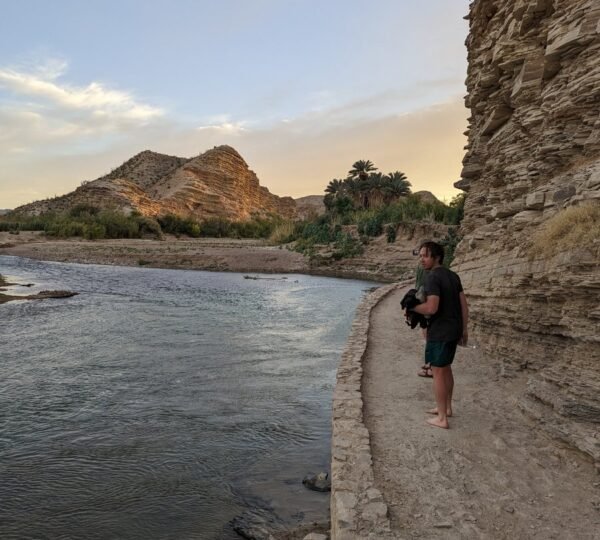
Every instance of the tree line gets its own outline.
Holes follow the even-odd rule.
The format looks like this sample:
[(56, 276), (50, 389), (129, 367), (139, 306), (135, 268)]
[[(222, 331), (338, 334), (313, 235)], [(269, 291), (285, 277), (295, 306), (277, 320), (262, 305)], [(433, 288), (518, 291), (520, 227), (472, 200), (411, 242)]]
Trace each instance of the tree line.
[(332, 179), (325, 189), (324, 203), (328, 211), (335, 208), (340, 210), (350, 206), (354, 209), (364, 209), (377, 208), (387, 205), (411, 193), (411, 184), (404, 173), (397, 171), (386, 174), (380, 173), (371, 160), (359, 160), (354, 163), (345, 179)]

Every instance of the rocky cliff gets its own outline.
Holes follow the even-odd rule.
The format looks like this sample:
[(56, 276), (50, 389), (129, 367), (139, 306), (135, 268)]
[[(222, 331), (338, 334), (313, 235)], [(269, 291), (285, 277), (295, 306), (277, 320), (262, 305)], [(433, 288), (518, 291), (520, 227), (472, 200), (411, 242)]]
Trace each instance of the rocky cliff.
[(169, 213), (203, 219), (214, 217), (222, 217), (233, 220), (243, 220), (255, 215), (277, 214), (286, 217), (293, 217), (295, 213), (295, 201), (289, 197), (279, 197), (270, 193), (267, 188), (260, 186), (257, 177), (237, 151), (228, 146), (219, 146), (191, 159), (169, 156), (149, 151), (141, 152), (107, 175), (91, 182), (85, 182), (73, 192), (61, 197), (36, 202), (14, 209), (18, 213), (39, 214), (51, 211), (63, 211), (79, 204), (88, 204), (100, 207), (113, 207), (127, 212), (137, 211), (145, 215), (154, 216)]
[(477, 0), (471, 3), (466, 106), (471, 110), (462, 178), (455, 186), (467, 191), (462, 241), (457, 250), (454, 268), (460, 273), (469, 297), (473, 316), (474, 338), (503, 361), (504, 374), (526, 369), (529, 375), (528, 390), (519, 405), (550, 431), (600, 461), (600, 221), (600, 2), (596, 0)]

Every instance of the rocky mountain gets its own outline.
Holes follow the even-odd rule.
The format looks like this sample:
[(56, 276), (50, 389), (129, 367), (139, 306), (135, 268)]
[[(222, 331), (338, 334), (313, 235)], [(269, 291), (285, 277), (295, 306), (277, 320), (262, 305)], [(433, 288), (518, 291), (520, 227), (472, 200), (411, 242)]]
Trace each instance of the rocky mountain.
[[(467, 192), (462, 232), (464, 237), (457, 250), (454, 266), (462, 278), (470, 300), (476, 340), (503, 360), (502, 372), (508, 375), (519, 370), (528, 372), (528, 383), (519, 405), (549, 431), (600, 461), (600, 440), (597, 433), (600, 422), (600, 243), (597, 235), (600, 213), (600, 5), (597, 0), (476, 0), (471, 3), (466, 106), (471, 110), (467, 149), (461, 179), (455, 186)], [(560, 237), (569, 234), (570, 241), (562, 246)]]
[(424, 191), (419, 191), (414, 193), (415, 196), (419, 197), (420, 200), (425, 203), (435, 203), (440, 202), (438, 198), (432, 193), (428, 191), (422, 190)]
[(326, 210), (323, 200), (325, 195), (310, 195), (295, 199), (297, 211), (297, 217), (300, 219), (306, 219), (324, 214)]
[(50, 211), (65, 211), (79, 204), (117, 208), (125, 212), (137, 211), (145, 215), (152, 216), (170, 213), (202, 219), (213, 217), (221, 217), (233, 220), (243, 220), (255, 215), (277, 214), (286, 217), (295, 217), (296, 205), (292, 197), (279, 197), (270, 193), (267, 188), (260, 186), (258, 178), (235, 149), (228, 146), (218, 146), (196, 157), (189, 159), (165, 155), (149, 151), (141, 152), (107, 175), (93, 181), (85, 182), (74, 191), (64, 196), (28, 204), (14, 210), (18, 213), (36, 215)]

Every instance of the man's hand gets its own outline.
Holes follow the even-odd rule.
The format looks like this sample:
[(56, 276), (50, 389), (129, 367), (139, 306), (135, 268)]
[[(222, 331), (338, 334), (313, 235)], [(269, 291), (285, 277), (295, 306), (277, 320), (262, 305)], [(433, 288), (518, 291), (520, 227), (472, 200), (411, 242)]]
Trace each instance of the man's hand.
[(463, 333), (462, 337), (459, 339), (458, 344), (458, 345), (466, 347), (468, 343), (468, 332), (465, 330)]

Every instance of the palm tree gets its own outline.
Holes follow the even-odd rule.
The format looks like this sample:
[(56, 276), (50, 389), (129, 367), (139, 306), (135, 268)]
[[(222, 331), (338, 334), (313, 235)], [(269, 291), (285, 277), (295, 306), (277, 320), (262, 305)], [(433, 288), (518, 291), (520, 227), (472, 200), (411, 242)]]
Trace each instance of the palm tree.
[(381, 206), (384, 202), (384, 197), (386, 190), (388, 178), (379, 172), (370, 174), (368, 179), (369, 191), (369, 207), (376, 207)]
[(411, 193), (411, 183), (407, 179), (405, 174), (399, 171), (395, 171), (387, 175), (388, 181), (386, 187), (386, 200), (389, 202), (400, 197), (408, 195)]
[(327, 187), (325, 188), (325, 192), (333, 195), (334, 197), (338, 195), (343, 189), (344, 185), (344, 181), (339, 179), (334, 179), (329, 182), (329, 183)]
[(357, 179), (357, 186), (359, 195), (360, 205), (365, 209), (369, 208), (370, 204), (371, 184), (369, 176)]
[(355, 204), (362, 204), (361, 197), (360, 184), (358, 180), (351, 178), (347, 178), (343, 183), (343, 189), (344, 193), (348, 195), (352, 199)]
[(353, 164), (352, 169), (348, 173), (348, 178), (351, 178), (355, 180), (359, 179), (362, 180), (366, 180), (369, 174), (378, 170), (370, 160), (359, 160)]

